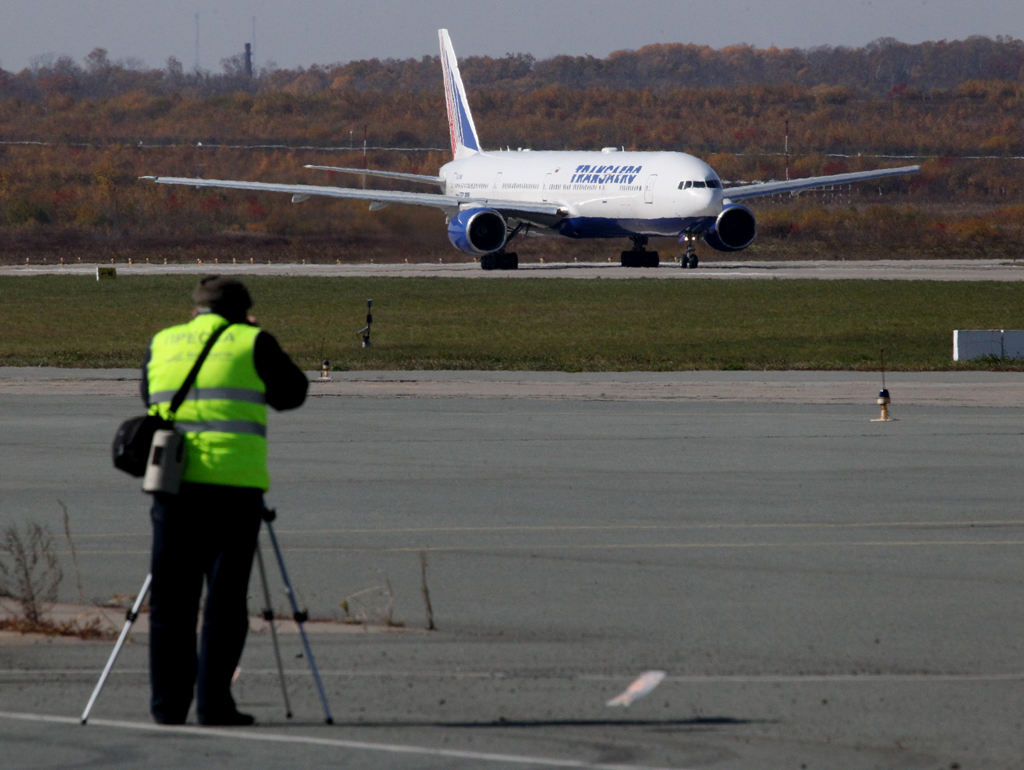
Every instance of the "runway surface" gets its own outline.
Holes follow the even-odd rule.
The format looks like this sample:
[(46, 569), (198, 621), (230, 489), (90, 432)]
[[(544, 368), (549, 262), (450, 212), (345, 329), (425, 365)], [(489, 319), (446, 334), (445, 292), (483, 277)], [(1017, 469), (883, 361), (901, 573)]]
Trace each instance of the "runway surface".
[[(484, 271), (474, 262), (378, 264), (236, 264), (201, 262), (194, 264), (133, 264), (99, 265), (106, 267), (115, 266), (119, 275), (205, 274), (211, 273), (255, 275), (363, 277), (447, 277), (489, 279), (527, 278), (622, 279), (652, 278), (686, 280), (711, 279), (852, 279), (962, 281), (1024, 281), (1024, 261), (1006, 260), (826, 260), (765, 262), (723, 261), (705, 262), (696, 270), (681, 270), (676, 259), (665, 259), (659, 268), (623, 268), (617, 263), (525, 263), (514, 271)], [(0, 266), (0, 275), (22, 275), (62, 274), (95, 275), (97, 264), (70, 263), (65, 266), (60, 264), (16, 265)]]
[[(308, 372), (311, 396), (375, 398), (495, 398), (545, 400), (733, 402), (872, 405), (881, 385), (879, 373), (862, 372), (745, 371), (633, 372), (581, 373), (518, 371), (402, 371), (333, 371), (325, 381), (317, 372)], [(1024, 404), (1024, 380), (1018, 372), (890, 372), (886, 383), (895, 399), (894, 410), (903, 405), (928, 406), (997, 406), (1014, 407)], [(99, 395), (136, 397), (139, 392), (139, 371), (134, 369), (66, 369), (42, 367), (0, 367), (0, 395)]]
[[(941, 374), (893, 376), (894, 422), (876, 423), (875, 378), (866, 375), (740, 372), (624, 375), (359, 373), (321, 386), (302, 410), (271, 415), (271, 504), (279, 509), (278, 533), (300, 598), (317, 617), (342, 618), (341, 602), (386, 633), (317, 634), (312, 639), (337, 724), (325, 726), (296, 635), (282, 637), (295, 720), (285, 720), (268, 634), (251, 635), (235, 690), (241, 708), (257, 715), (261, 726), (242, 730), (156, 729), (147, 723), (146, 635), (126, 648), (85, 729), (76, 724), (111, 644), (5, 636), (0, 642), (0, 733), (9, 767), (351, 767), (1012, 768), (1024, 757), (1024, 612), (1024, 521), (1019, 451), (1024, 425), (1019, 375)], [(130, 373), (55, 375), (49, 370), (0, 370), (0, 498), (5, 522), (33, 520), (51, 527), (64, 571), (61, 600), (88, 602), (136, 592), (147, 570), (149, 525), (138, 482), (113, 470), (107, 453), (115, 425), (140, 410)], [(645, 670), (665, 670), (667, 678), (628, 710), (604, 705)], [(61, 501), (66, 507), (77, 568), (64, 529)], [(427, 632), (426, 584), (437, 630)]]

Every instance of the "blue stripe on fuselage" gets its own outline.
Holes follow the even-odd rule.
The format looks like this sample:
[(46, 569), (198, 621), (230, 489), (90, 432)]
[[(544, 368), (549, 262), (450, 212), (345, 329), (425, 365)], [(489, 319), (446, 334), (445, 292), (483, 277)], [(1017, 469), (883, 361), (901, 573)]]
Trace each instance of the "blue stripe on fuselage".
[(606, 238), (627, 237), (635, 235), (678, 237), (688, 230), (694, 232), (701, 232), (711, 227), (715, 221), (715, 217), (699, 217), (648, 219), (625, 218), (621, 219), (589, 217), (575, 217), (562, 220), (554, 227), (561, 235), (572, 238)]

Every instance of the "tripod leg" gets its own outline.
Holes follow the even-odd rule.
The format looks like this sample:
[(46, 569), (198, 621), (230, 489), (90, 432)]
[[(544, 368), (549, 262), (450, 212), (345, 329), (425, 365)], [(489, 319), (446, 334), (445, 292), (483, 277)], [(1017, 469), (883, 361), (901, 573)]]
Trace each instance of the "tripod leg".
[(292, 718), (292, 712), (287, 691), (285, 678), (276, 629), (274, 622), (274, 616), (261, 549), (257, 541), (256, 554), (265, 602), (263, 613), (263, 618), (269, 623), (272, 636), (274, 650), (284, 702), (286, 707), (286, 718)]
[(142, 587), (131, 610), (126, 615), (126, 621), (114, 648), (109, 658), (98, 682), (94, 689), (81, 717), (81, 724), (85, 725), (91, 710), (117, 658), (132, 625), (137, 618), (140, 609), (149, 590), (153, 575), (148, 573)]
[(265, 519), (267, 527), (276, 557), (293, 611), (293, 616), (298, 626), (305, 652), (310, 665), (315, 684), (321, 701), (327, 724), (334, 724), (324, 689), (307, 636), (304, 629), (303, 624), (307, 616), (299, 610), (290, 581), (287, 574), (280, 548), (270, 521)]

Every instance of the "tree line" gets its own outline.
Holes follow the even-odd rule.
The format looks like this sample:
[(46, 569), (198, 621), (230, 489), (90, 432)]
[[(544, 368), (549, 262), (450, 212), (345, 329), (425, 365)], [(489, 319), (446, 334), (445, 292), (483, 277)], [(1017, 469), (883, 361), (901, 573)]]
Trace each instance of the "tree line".
[[(920, 99), (907, 95), (869, 96), (838, 87), (810, 87), (791, 85), (680, 89), (664, 92), (552, 87), (526, 92), (472, 91), (469, 96), (483, 144), (489, 148), (528, 147), (536, 150), (589, 149), (613, 146), (639, 150), (677, 150), (705, 154), (782, 152), (788, 132), (790, 150), (799, 155), (818, 153), (836, 155), (879, 154), (933, 156), (1024, 155), (1024, 81), (968, 81), (938, 98)], [(372, 148), (443, 149), (449, 145), (443, 93), (338, 90), (302, 95), (281, 91), (252, 94), (241, 92), (204, 97), (175, 93), (154, 96), (141, 90), (106, 98), (82, 98), (60, 95), (39, 103), (0, 99), (0, 141), (81, 144), (188, 144), (312, 146), (337, 149), (360, 149), (365, 137)]]
[[(634, 50), (615, 51), (605, 58), (562, 55), (540, 60), (529, 54), (508, 54), (504, 57), (472, 56), (459, 60), (466, 86), (473, 89), (522, 92), (550, 88), (666, 91), (681, 88), (733, 88), (743, 86), (791, 84), (807, 87), (840, 87), (878, 96), (893, 93), (929, 97), (974, 80), (1024, 80), (1024, 41), (1009, 37), (973, 36), (963, 40), (903, 43), (893, 38), (881, 38), (863, 47), (822, 46), (805, 49), (735, 45), (718, 49), (696, 44), (653, 44)], [(77, 98), (104, 98), (140, 91), (153, 95), (207, 96), (241, 91), (252, 94), (280, 91), (303, 95), (328, 91), (442, 92), (439, 56), (403, 59), (371, 59), (282, 70), (271, 63), (249, 76), (242, 53), (221, 60), (221, 72), (188, 71), (179, 60), (169, 57), (164, 68), (151, 68), (136, 59), (111, 60), (106, 49), (96, 48), (80, 64), (67, 56), (39, 56), (32, 66), (16, 73), (0, 70), (0, 96), (38, 104), (59, 93)]]

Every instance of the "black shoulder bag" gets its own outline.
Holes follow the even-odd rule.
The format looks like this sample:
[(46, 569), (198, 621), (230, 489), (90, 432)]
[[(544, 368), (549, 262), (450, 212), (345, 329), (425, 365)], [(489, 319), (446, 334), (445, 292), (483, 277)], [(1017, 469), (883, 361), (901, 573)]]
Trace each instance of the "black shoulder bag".
[(112, 447), (113, 463), (115, 467), (135, 477), (144, 476), (154, 434), (158, 430), (172, 429), (174, 415), (185, 399), (188, 392), (195, 380), (202, 365), (218, 338), (230, 324), (228, 324), (213, 331), (182, 385), (172, 400), (170, 406), (171, 421), (156, 415), (144, 415), (129, 419), (121, 424), (115, 435)]

